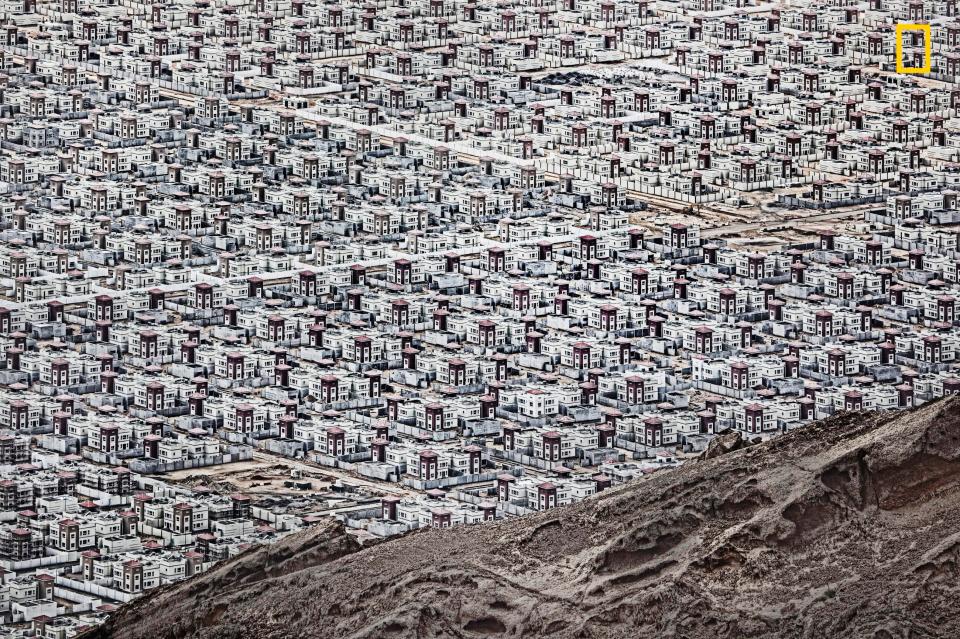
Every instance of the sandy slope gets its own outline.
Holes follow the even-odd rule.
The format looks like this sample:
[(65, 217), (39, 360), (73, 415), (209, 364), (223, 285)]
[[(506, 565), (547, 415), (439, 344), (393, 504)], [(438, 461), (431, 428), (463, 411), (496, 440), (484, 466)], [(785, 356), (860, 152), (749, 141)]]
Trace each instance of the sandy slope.
[(356, 637), (806, 637), (960, 637), (958, 569), (960, 545), (960, 397), (901, 415), (840, 416), (796, 431), (769, 443), (727, 453), (717, 446), (711, 457), (571, 506), (493, 525), (419, 532), (361, 550), (336, 526), (314, 529), (276, 546), (248, 553), (211, 572), (128, 605), (93, 636), (129, 639)]

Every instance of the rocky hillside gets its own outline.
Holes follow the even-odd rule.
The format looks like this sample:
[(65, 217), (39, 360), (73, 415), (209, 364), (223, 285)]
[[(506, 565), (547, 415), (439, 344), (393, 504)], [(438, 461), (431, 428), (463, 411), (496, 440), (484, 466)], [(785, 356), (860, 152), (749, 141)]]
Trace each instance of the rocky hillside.
[(960, 636), (958, 569), (960, 551), (960, 398), (897, 415), (846, 415), (812, 425), (765, 444), (743, 448), (728, 440), (701, 460), (576, 505), (493, 525), (419, 532), (361, 550), (336, 526), (313, 530), (273, 547), (252, 551), (208, 573), (127, 606), (93, 636), (129, 639), (287, 639), (305, 637), (730, 637), (869, 637), (877, 639)]

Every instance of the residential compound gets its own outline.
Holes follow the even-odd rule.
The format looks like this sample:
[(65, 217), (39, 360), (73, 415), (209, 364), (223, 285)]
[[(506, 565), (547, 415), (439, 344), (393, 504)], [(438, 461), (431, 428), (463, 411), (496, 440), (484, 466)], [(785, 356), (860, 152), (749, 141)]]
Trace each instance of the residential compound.
[[(0, 595), (3, 636), (70, 638), (144, 591), (190, 576), (242, 549), (322, 520), (323, 514), (294, 515), (248, 496), (182, 486), (165, 474), (275, 459), (330, 473), (341, 491), (363, 486), (369, 496), (336, 514), (360, 538), (483, 522), (561, 506), (695, 456), (721, 430), (763, 439), (843, 411), (903, 409), (959, 391), (960, 192), (960, 20), (956, 0), (763, 3), (740, 0), (576, 0), (482, 3), (463, 0), (190, 0), (99, 2), (92, 0), (24, 0), (0, 6)], [(897, 73), (895, 26), (902, 22), (930, 24), (931, 70), (925, 74)], [(900, 63), (915, 68), (925, 64), (923, 32), (906, 32)]]

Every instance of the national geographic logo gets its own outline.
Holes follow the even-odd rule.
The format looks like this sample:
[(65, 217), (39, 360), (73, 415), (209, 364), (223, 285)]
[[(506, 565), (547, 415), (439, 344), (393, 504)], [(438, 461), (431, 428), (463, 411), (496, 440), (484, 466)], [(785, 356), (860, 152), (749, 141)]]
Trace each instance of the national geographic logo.
[[(931, 26), (927, 24), (901, 23), (895, 26), (895, 60), (897, 73), (910, 74), (928, 74), (931, 70)], [(924, 51), (922, 66), (905, 66), (903, 58), (903, 44), (904, 34), (922, 35)]]

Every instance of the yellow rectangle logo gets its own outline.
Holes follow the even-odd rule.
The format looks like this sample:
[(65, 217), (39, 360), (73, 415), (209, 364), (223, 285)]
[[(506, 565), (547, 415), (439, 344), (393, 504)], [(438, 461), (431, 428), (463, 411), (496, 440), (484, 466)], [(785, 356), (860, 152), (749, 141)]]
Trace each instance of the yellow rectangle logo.
[[(896, 72), (906, 74), (928, 74), (931, 72), (932, 60), (932, 49), (931, 28), (930, 24), (898, 23), (895, 28), (895, 54)], [(903, 35), (910, 32), (922, 32), (924, 41), (924, 64), (920, 67), (910, 67), (904, 66), (903, 55)]]

